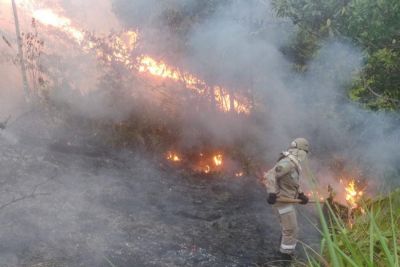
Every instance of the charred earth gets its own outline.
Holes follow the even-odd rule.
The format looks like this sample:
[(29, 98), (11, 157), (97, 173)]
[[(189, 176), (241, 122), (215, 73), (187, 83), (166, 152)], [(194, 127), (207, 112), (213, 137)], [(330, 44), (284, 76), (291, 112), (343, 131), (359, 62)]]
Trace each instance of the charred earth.
[[(28, 121), (21, 120), (0, 133), (0, 176), (1, 180), (0, 215), (0, 266), (207, 266), (278, 266), (279, 226), (271, 208), (266, 204), (264, 191), (253, 177), (233, 177), (222, 174), (202, 175), (193, 173), (171, 166), (149, 153), (139, 153), (131, 150), (111, 149), (100, 143), (89, 141), (89, 137), (81, 132), (47, 128), (47, 123), (39, 118), (29, 118)], [(313, 246), (318, 243), (319, 238), (311, 223), (314, 219), (311, 207), (300, 207), (299, 214), (302, 241)], [(53, 134), (62, 130), (64, 136)], [(29, 130), (29, 122), (36, 130)]]

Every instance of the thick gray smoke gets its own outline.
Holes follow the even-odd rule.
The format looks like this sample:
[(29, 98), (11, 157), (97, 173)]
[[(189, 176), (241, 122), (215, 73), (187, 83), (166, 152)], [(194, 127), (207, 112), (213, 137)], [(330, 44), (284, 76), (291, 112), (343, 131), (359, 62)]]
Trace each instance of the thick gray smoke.
[[(299, 135), (310, 139), (315, 158), (319, 164), (326, 164), (329, 157), (337, 156), (342, 158), (350, 164), (358, 165), (365, 171), (364, 175), (381, 178), (386, 175), (393, 175), (394, 170), (393, 166), (397, 166), (400, 158), (398, 146), (400, 135), (397, 117), (389, 114), (365, 111), (347, 98), (345, 89), (362, 66), (362, 51), (351, 44), (335, 40), (328, 40), (323, 44), (314, 61), (309, 64), (309, 68), (305, 74), (296, 74), (281, 51), (282, 46), (288, 43), (296, 27), (287, 21), (274, 17), (268, 1), (221, 1), (217, 7), (206, 14), (202, 13), (205, 6), (198, 1), (133, 1), (115, 0), (113, 6), (116, 14), (126, 26), (139, 28), (144, 34), (144, 42), (151, 44), (150, 51), (158, 50), (165, 54), (173, 54), (176, 47), (180, 47), (177, 63), (198, 74), (212, 84), (221, 84), (237, 91), (249, 90), (261, 99), (267, 110), (258, 135), (259, 139), (268, 149), (265, 159), (272, 161), (277, 153), (288, 145), (289, 141)], [(227, 131), (221, 131), (217, 134), (228, 136), (232, 134), (231, 128), (226, 127)], [(185, 27), (185, 19), (194, 18), (197, 22)], [(177, 26), (182, 31), (175, 31)]]
[[(126, 28), (139, 30), (138, 54), (145, 53), (194, 73), (212, 85), (221, 85), (235, 92), (248, 93), (256, 98), (256, 105), (266, 110), (255, 122), (243, 121), (237, 123), (207, 112), (187, 109), (182, 116), (185, 123), (182, 142), (185, 146), (196, 146), (199, 138), (190, 131), (194, 126), (204, 130), (216, 144), (226, 143), (239, 138), (257, 138), (256, 145), (265, 147), (265, 161), (272, 163), (278, 154), (295, 136), (304, 136), (309, 139), (319, 166), (335, 154), (351, 164), (359, 165), (372, 177), (382, 177), (393, 173), (400, 157), (396, 144), (400, 137), (396, 115), (368, 112), (348, 100), (345, 89), (362, 66), (362, 54), (359, 48), (337, 40), (326, 40), (305, 74), (299, 74), (294, 71), (287, 57), (282, 52), (282, 47), (289, 43), (297, 28), (288, 21), (276, 18), (268, 1), (226, 1), (212, 2), (173, 0), (163, 1), (152, 1), (136, 0), (132, 1), (116, 0), (101, 2), (85, 1), (84, 5), (79, 1), (42, 2), (38, 7), (51, 6), (73, 20), (76, 26), (104, 34), (113, 29), (117, 31)], [(63, 43), (61, 47), (66, 51), (61, 57), (53, 56), (47, 57), (43, 63), (46, 67), (59, 66), (59, 73), (67, 81), (54, 85), (59, 89), (51, 96), (58, 101), (70, 103), (76, 112), (91, 117), (101, 117), (120, 120), (132, 111), (134, 105), (128, 101), (115, 105), (107, 92), (114, 90), (118, 84), (107, 83), (105, 72), (97, 68), (96, 59), (89, 55), (81, 55), (74, 50), (68, 51), (68, 45)], [(129, 86), (119, 90), (134, 92), (148, 91), (145, 84), (128, 79)], [(12, 94), (7, 94), (7, 105), (2, 105), (2, 109), (15, 103), (15, 89)], [(92, 93), (87, 98), (75, 93), (79, 90)], [(28, 27), (27, 19), (22, 19), (23, 26)], [(2, 87), (8, 87), (5, 80)], [(96, 9), (90, 8), (96, 4)], [(52, 43), (51, 37), (47, 42)]]
[[(209, 187), (194, 179), (182, 185), (182, 180), (167, 180), (154, 165), (133, 154), (103, 155), (102, 147), (92, 150), (91, 139), (99, 140), (96, 132), (75, 139), (79, 131), (58, 124), (59, 120), (47, 121), (25, 115), (24, 103), (18, 67), (1, 60), (0, 101), (0, 121), (11, 113), (13, 118), (0, 143), (4, 148), (0, 154), (2, 182), (11, 188), (5, 187), (2, 204), (25, 195), (33, 203), (25, 206), (23, 201), (16, 201), (15, 209), (0, 215), (0, 219), (5, 226), (1, 233), (4, 241), (0, 251), (0, 266), (25, 265), (19, 259), (27, 253), (39, 262), (39, 256), (51, 258), (54, 254), (77, 259), (70, 266), (77, 266), (83, 262), (93, 266), (107, 265), (104, 255), (126, 255), (138, 261), (122, 262), (117, 266), (142, 266), (146, 263), (155, 266), (195, 264), (198, 259), (206, 258), (211, 261), (220, 254), (233, 266), (249, 265), (254, 263), (235, 262), (233, 255), (243, 255), (241, 250), (220, 251), (220, 247), (246, 239), (242, 234), (246, 232), (259, 236), (265, 229), (266, 218), (253, 203), (261, 200), (261, 192), (242, 181), (221, 183), (214, 181)], [(140, 34), (137, 52), (154, 56), (197, 75), (212, 85), (221, 85), (237, 93), (254, 96), (258, 113), (255, 118), (238, 120), (216, 115), (211, 111), (194, 109), (188, 103), (179, 115), (183, 123), (182, 146), (192, 147), (200, 144), (198, 133), (193, 128), (200, 129), (218, 146), (243, 138), (242, 146), (249, 151), (265, 148), (264, 161), (270, 166), (295, 137), (302, 136), (311, 141), (313, 163), (318, 178), (335, 176), (329, 165), (334, 157), (361, 168), (365, 176), (380, 178), (376, 184), (399, 182), (386, 180), (396, 172), (400, 162), (400, 130), (397, 115), (367, 111), (348, 99), (345, 90), (362, 66), (362, 54), (359, 48), (339, 40), (326, 40), (305, 73), (296, 73), (281, 47), (288, 44), (297, 28), (290, 21), (275, 18), (268, 0), (226, 0), (218, 1), (184, 0), (139, 0), (61, 1), (38, 1), (40, 7), (52, 6), (83, 28), (103, 34), (126, 29), (138, 30)], [(74, 113), (85, 117), (121, 121), (134, 112), (141, 114), (142, 110), (138, 100), (149, 92), (156, 93), (159, 87), (151, 87), (141, 80), (130, 77), (129, 72), (121, 69), (117, 81), (108, 79), (108, 70), (100, 70), (94, 56), (83, 52), (66, 40), (54, 42), (58, 35), (53, 31), (42, 28), (47, 50), (42, 63), (58, 75), (56, 90), (50, 95), (57, 103), (69, 105)], [(219, 239), (213, 243), (212, 234), (229, 227), (228, 236), (234, 232), (236, 240)], [(222, 213), (224, 203), (233, 203), (230, 207), (247, 213), (238, 221), (235, 215)], [(127, 97), (117, 102), (109, 96), (109, 92), (118, 89), (136, 100)], [(0, 24), (12, 42), (12, 24), (9, 17), (5, 25), (0, 19)], [(40, 196), (39, 200), (30, 194), (37, 184)], [(263, 240), (253, 239), (255, 249), (264, 245)], [(29, 30), (29, 19), (22, 19), (22, 26)], [(207, 208), (209, 194), (216, 199)], [(205, 262), (203, 266), (218, 266), (216, 262)], [(163, 111), (157, 110), (156, 117), (164, 118)], [(204, 237), (196, 244), (195, 235)], [(0, 48), (6, 52), (7, 46), (2, 42)], [(59, 244), (63, 244), (64, 251), (57, 251)], [(193, 262), (177, 261), (188, 257)], [(29, 233), (19, 233), (20, 229), (28, 229)], [(252, 229), (242, 229), (243, 222)], [(172, 92), (164, 88), (162, 93)], [(12, 192), (16, 187), (20, 192)]]

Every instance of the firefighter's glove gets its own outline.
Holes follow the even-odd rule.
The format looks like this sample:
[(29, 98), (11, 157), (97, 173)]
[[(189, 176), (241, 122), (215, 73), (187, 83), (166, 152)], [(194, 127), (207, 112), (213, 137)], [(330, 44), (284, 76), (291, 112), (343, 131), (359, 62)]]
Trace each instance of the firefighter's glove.
[(268, 195), (267, 202), (272, 205), (273, 204), (275, 204), (277, 199), (277, 195), (274, 193), (269, 193)]
[(299, 193), (298, 198), (298, 199), (303, 200), (299, 203), (302, 204), (307, 204), (309, 200), (309, 198), (302, 192), (303, 193)]

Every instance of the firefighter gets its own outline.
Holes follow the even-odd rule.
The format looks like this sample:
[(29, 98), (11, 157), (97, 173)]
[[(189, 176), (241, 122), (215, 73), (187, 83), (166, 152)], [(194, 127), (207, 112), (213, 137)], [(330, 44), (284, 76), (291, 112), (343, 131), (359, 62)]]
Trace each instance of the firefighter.
[(301, 200), (300, 204), (307, 204), (309, 199), (301, 190), (299, 181), (302, 170), (302, 163), (306, 161), (309, 150), (309, 142), (304, 138), (296, 138), (290, 145), (289, 149), (281, 153), (280, 157), (274, 167), (274, 168), (267, 172), (264, 177), (269, 180), (266, 183), (268, 195), (267, 202), (272, 205), (280, 220), (281, 232), (280, 252), (283, 258), (287, 259), (291, 259), (294, 254), (297, 242), (298, 230), (298, 226), (295, 208), (294, 204), (280, 203), (276, 200), (280, 197), (299, 199)]

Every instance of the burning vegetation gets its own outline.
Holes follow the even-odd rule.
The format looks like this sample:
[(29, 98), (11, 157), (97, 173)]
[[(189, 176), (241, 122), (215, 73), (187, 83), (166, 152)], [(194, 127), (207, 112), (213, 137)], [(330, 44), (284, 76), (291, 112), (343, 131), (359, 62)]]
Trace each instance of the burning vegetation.
[[(43, 9), (29, 10), (33, 17), (34, 21), (39, 23), (46, 27), (54, 28), (64, 34), (78, 45), (83, 52), (93, 54), (100, 60), (107, 64), (111, 64), (118, 63), (126, 68), (126, 70), (149, 80), (150, 83), (165, 80), (178, 84), (196, 96), (204, 99), (208, 102), (208, 106), (214, 106), (219, 112), (228, 113), (244, 116), (250, 115), (252, 108), (251, 102), (246, 97), (233, 92), (227, 88), (220, 86), (211, 86), (205, 81), (193, 74), (175, 67), (169, 65), (162, 60), (157, 60), (149, 55), (141, 54), (137, 54), (136, 50), (140, 39), (140, 35), (138, 31), (134, 31), (128, 30), (123, 32), (110, 34), (107, 38), (98, 37), (75, 26), (69, 18), (60, 15), (51, 9), (47, 8)], [(239, 165), (239, 163), (233, 164), (231, 158), (228, 164), (226, 164), (225, 156), (220, 152), (210, 153), (187, 151), (184, 153), (179, 153), (172, 151), (166, 151), (165, 158), (170, 162), (174, 164), (187, 165), (188, 169), (203, 174), (211, 174), (224, 171), (231, 172), (235, 177), (240, 177), (244, 175), (241, 167), (237, 168), (231, 166), (235, 165)], [(123, 122), (118, 127), (123, 129)], [(81, 91), (82, 95), (88, 92)], [(185, 157), (185, 153), (191, 156)], [(193, 156), (194, 153), (198, 155)]]
[[(360, 191), (356, 186), (356, 183), (354, 179), (351, 179), (345, 187), (346, 193), (346, 200), (348, 204), (351, 209), (358, 208), (359, 206), (359, 202), (364, 193), (361, 189)], [(343, 181), (341, 178), (341, 183), (342, 185)]]
[[(180, 86), (197, 97), (206, 100), (208, 106), (216, 108), (218, 112), (250, 117), (254, 106), (249, 97), (240, 94), (228, 88), (218, 85), (211, 85), (196, 75), (177, 67), (172, 66), (162, 59), (158, 59), (140, 51), (140, 30), (129, 30), (111, 33), (106, 37), (98, 36), (83, 29), (74, 23), (71, 19), (59, 14), (54, 10), (49, 8), (33, 8), (25, 11), (33, 17), (33, 23), (39, 23), (50, 31), (56, 31), (63, 34), (77, 45), (82, 52), (93, 55), (105, 64), (113, 64), (117, 63), (135, 76), (139, 76), (151, 83), (158, 83), (163, 80)], [(173, 150), (165, 151), (165, 159), (176, 166), (180, 166), (192, 171), (204, 174), (212, 174), (220, 172), (225, 172), (235, 177), (241, 177), (252, 172), (250, 167), (252, 158), (245, 161), (236, 159), (243, 155), (229, 155), (229, 149), (224, 152), (217, 152), (212, 148), (208, 150), (214, 152), (205, 152), (200, 148), (179, 153)], [(351, 210), (357, 208), (364, 193), (364, 189), (359, 189), (354, 179), (340, 179), (340, 186), (334, 194), (336, 199), (342, 204), (344, 199), (346, 204)], [(323, 201), (327, 198), (325, 193), (315, 192), (310, 192), (309, 196)], [(119, 125), (115, 126), (116, 130), (125, 129), (123, 121)], [(85, 90), (80, 94), (88, 94)], [(329, 192), (331, 198), (333, 193)]]
[[(24, 34), (23, 39), (28, 58), (28, 69), (31, 73), (31, 82), (35, 85), (31, 93), (36, 94), (35, 88), (40, 88), (48, 95), (57, 82), (63, 83), (55, 73), (48, 72), (38, 63), (43, 55), (44, 43), (39, 37), (38, 28), (56, 36), (57, 41), (64, 42), (85, 55), (94, 58), (102, 73), (102, 82), (111, 86), (117, 93), (107, 95), (117, 96), (111, 101), (116, 107), (121, 103), (131, 105), (137, 114), (99, 121), (88, 119), (83, 124), (87, 123), (93, 126), (92, 137), (101, 138), (116, 147), (125, 147), (134, 146), (138, 149), (155, 152), (164, 164), (174, 169), (183, 169), (187, 173), (207, 178), (220, 176), (235, 177), (237, 181), (245, 180), (254, 175), (255, 171), (262, 165), (265, 147), (259, 147), (259, 140), (253, 142), (252, 128), (246, 126), (259, 123), (260, 117), (254, 97), (246, 91), (212, 82), (187, 68), (160, 54), (154, 55), (146, 50), (140, 29), (131, 29), (111, 32), (106, 35), (97, 34), (86, 30), (54, 8), (30, 8), (27, 4), (25, 12), (30, 15), (36, 32), (32, 34)], [(334, 213), (352, 228), (357, 223), (356, 214), (370, 215), (365, 204), (368, 190), (367, 183), (356, 178), (361, 176), (333, 171), (333, 180), (338, 183), (328, 185), (328, 193), (325, 188), (307, 193), (310, 198), (330, 206)], [(215, 139), (210, 128), (220, 132), (227, 124), (234, 129), (244, 128), (250, 132), (238, 137), (232, 137), (229, 132), (231, 128), (225, 129), (225, 133)], [(80, 96), (91, 96), (102, 95), (104, 91), (90, 92), (84, 87), (77, 86)], [(198, 124), (211, 121), (210, 117), (214, 119), (212, 127), (192, 127)], [(192, 142), (189, 145), (183, 141), (188, 135)], [(185, 117), (186, 113), (196, 113), (197, 117)], [(3, 35), (3, 40), (11, 47), (9, 42)], [(223, 121), (224, 125), (219, 125), (218, 121)], [(57, 106), (52, 103), (48, 107)], [(134, 87), (141, 88), (133, 91)], [(131, 97), (136, 99), (130, 102)], [(245, 132), (241, 129), (237, 132)]]
[(215, 103), (216, 107), (224, 112), (233, 112), (246, 115), (250, 114), (252, 106), (249, 100), (242, 96), (236, 95), (226, 88), (219, 86), (209, 86), (205, 81), (186, 71), (183, 71), (178, 68), (170, 66), (162, 60), (157, 60), (148, 55), (136, 55), (135, 50), (137, 42), (140, 38), (137, 31), (127, 31), (115, 36), (109, 43), (108, 49), (104, 49), (99, 44), (100, 39), (93, 36), (89, 37), (88, 33), (73, 26), (70, 19), (59, 15), (50, 9), (30, 10), (34, 19), (45, 26), (53, 27), (64, 33), (81, 47), (83, 51), (90, 53), (91, 52), (95, 53), (98, 58), (110, 62), (118, 62), (122, 64), (127, 68), (142, 74), (146, 74), (150, 78), (167, 79), (181, 84), (187, 89), (209, 100), (211, 104)]
[(186, 169), (191, 172), (206, 175), (214, 175), (218, 173), (222, 173), (229, 174), (236, 177), (242, 177), (245, 173), (236, 166), (240, 166), (239, 162), (235, 162), (234, 160), (225, 158), (224, 154), (220, 152), (205, 152), (186, 154), (186, 155), (171, 151), (166, 152), (166, 160), (173, 165), (179, 164), (180, 167)]
[(166, 159), (173, 162), (180, 162), (181, 160), (180, 156), (175, 152), (169, 151), (168, 153), (167, 151)]

